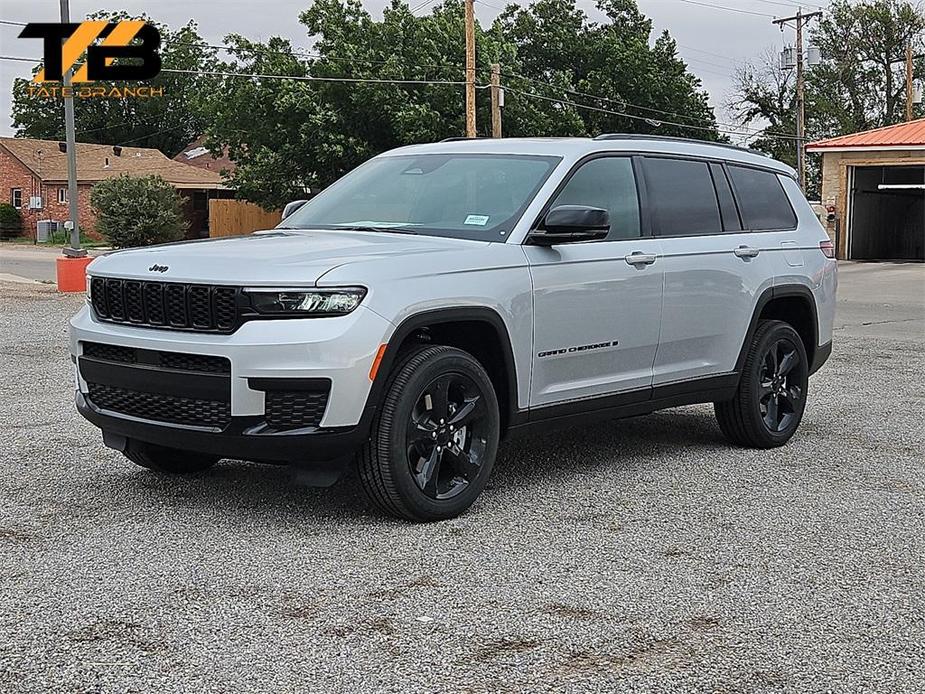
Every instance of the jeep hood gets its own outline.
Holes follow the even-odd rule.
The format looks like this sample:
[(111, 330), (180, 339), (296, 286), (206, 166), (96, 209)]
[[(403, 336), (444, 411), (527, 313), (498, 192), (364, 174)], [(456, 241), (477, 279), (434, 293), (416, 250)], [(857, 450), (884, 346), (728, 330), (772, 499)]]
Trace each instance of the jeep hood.
[(124, 278), (178, 282), (263, 286), (313, 285), (327, 272), (342, 265), (392, 258), (397, 262), (414, 262), (415, 256), (430, 253), (442, 253), (484, 245), (481, 241), (396, 233), (316, 230), (278, 230), (270, 232), (260, 232), (246, 236), (175, 243), (116, 252), (98, 257), (88, 268), (89, 274)]

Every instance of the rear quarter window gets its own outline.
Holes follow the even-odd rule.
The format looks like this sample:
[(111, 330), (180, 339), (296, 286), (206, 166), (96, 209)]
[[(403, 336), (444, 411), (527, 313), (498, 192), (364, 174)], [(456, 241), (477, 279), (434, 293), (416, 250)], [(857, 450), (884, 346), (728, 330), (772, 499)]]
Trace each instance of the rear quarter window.
[(775, 230), (794, 229), (797, 224), (796, 215), (776, 173), (741, 166), (727, 165), (727, 169), (735, 191), (743, 225), (746, 230)]

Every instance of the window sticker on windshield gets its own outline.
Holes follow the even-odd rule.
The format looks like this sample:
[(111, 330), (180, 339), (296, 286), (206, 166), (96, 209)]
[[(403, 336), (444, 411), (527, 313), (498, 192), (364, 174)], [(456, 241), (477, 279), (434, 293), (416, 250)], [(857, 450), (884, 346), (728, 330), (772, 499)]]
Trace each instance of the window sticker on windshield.
[(489, 219), (489, 215), (468, 215), (463, 223), (466, 225), (475, 225), (482, 226), (486, 225)]

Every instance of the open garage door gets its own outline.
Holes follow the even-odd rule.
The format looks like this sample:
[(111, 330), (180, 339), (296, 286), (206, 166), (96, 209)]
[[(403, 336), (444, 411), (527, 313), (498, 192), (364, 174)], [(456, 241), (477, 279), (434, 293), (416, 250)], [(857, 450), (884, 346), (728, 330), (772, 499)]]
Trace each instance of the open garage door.
[(925, 260), (925, 166), (867, 166), (854, 167), (849, 226), (849, 258), (857, 260)]

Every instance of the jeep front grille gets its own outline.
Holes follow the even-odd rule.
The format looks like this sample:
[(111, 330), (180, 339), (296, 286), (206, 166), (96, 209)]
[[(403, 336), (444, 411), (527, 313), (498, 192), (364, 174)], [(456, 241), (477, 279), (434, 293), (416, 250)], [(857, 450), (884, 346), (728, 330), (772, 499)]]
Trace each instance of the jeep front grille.
[(91, 281), (91, 301), (96, 318), (106, 321), (143, 326), (207, 332), (231, 333), (238, 327), (238, 304), (239, 288), (231, 286), (188, 284), (95, 277)]

